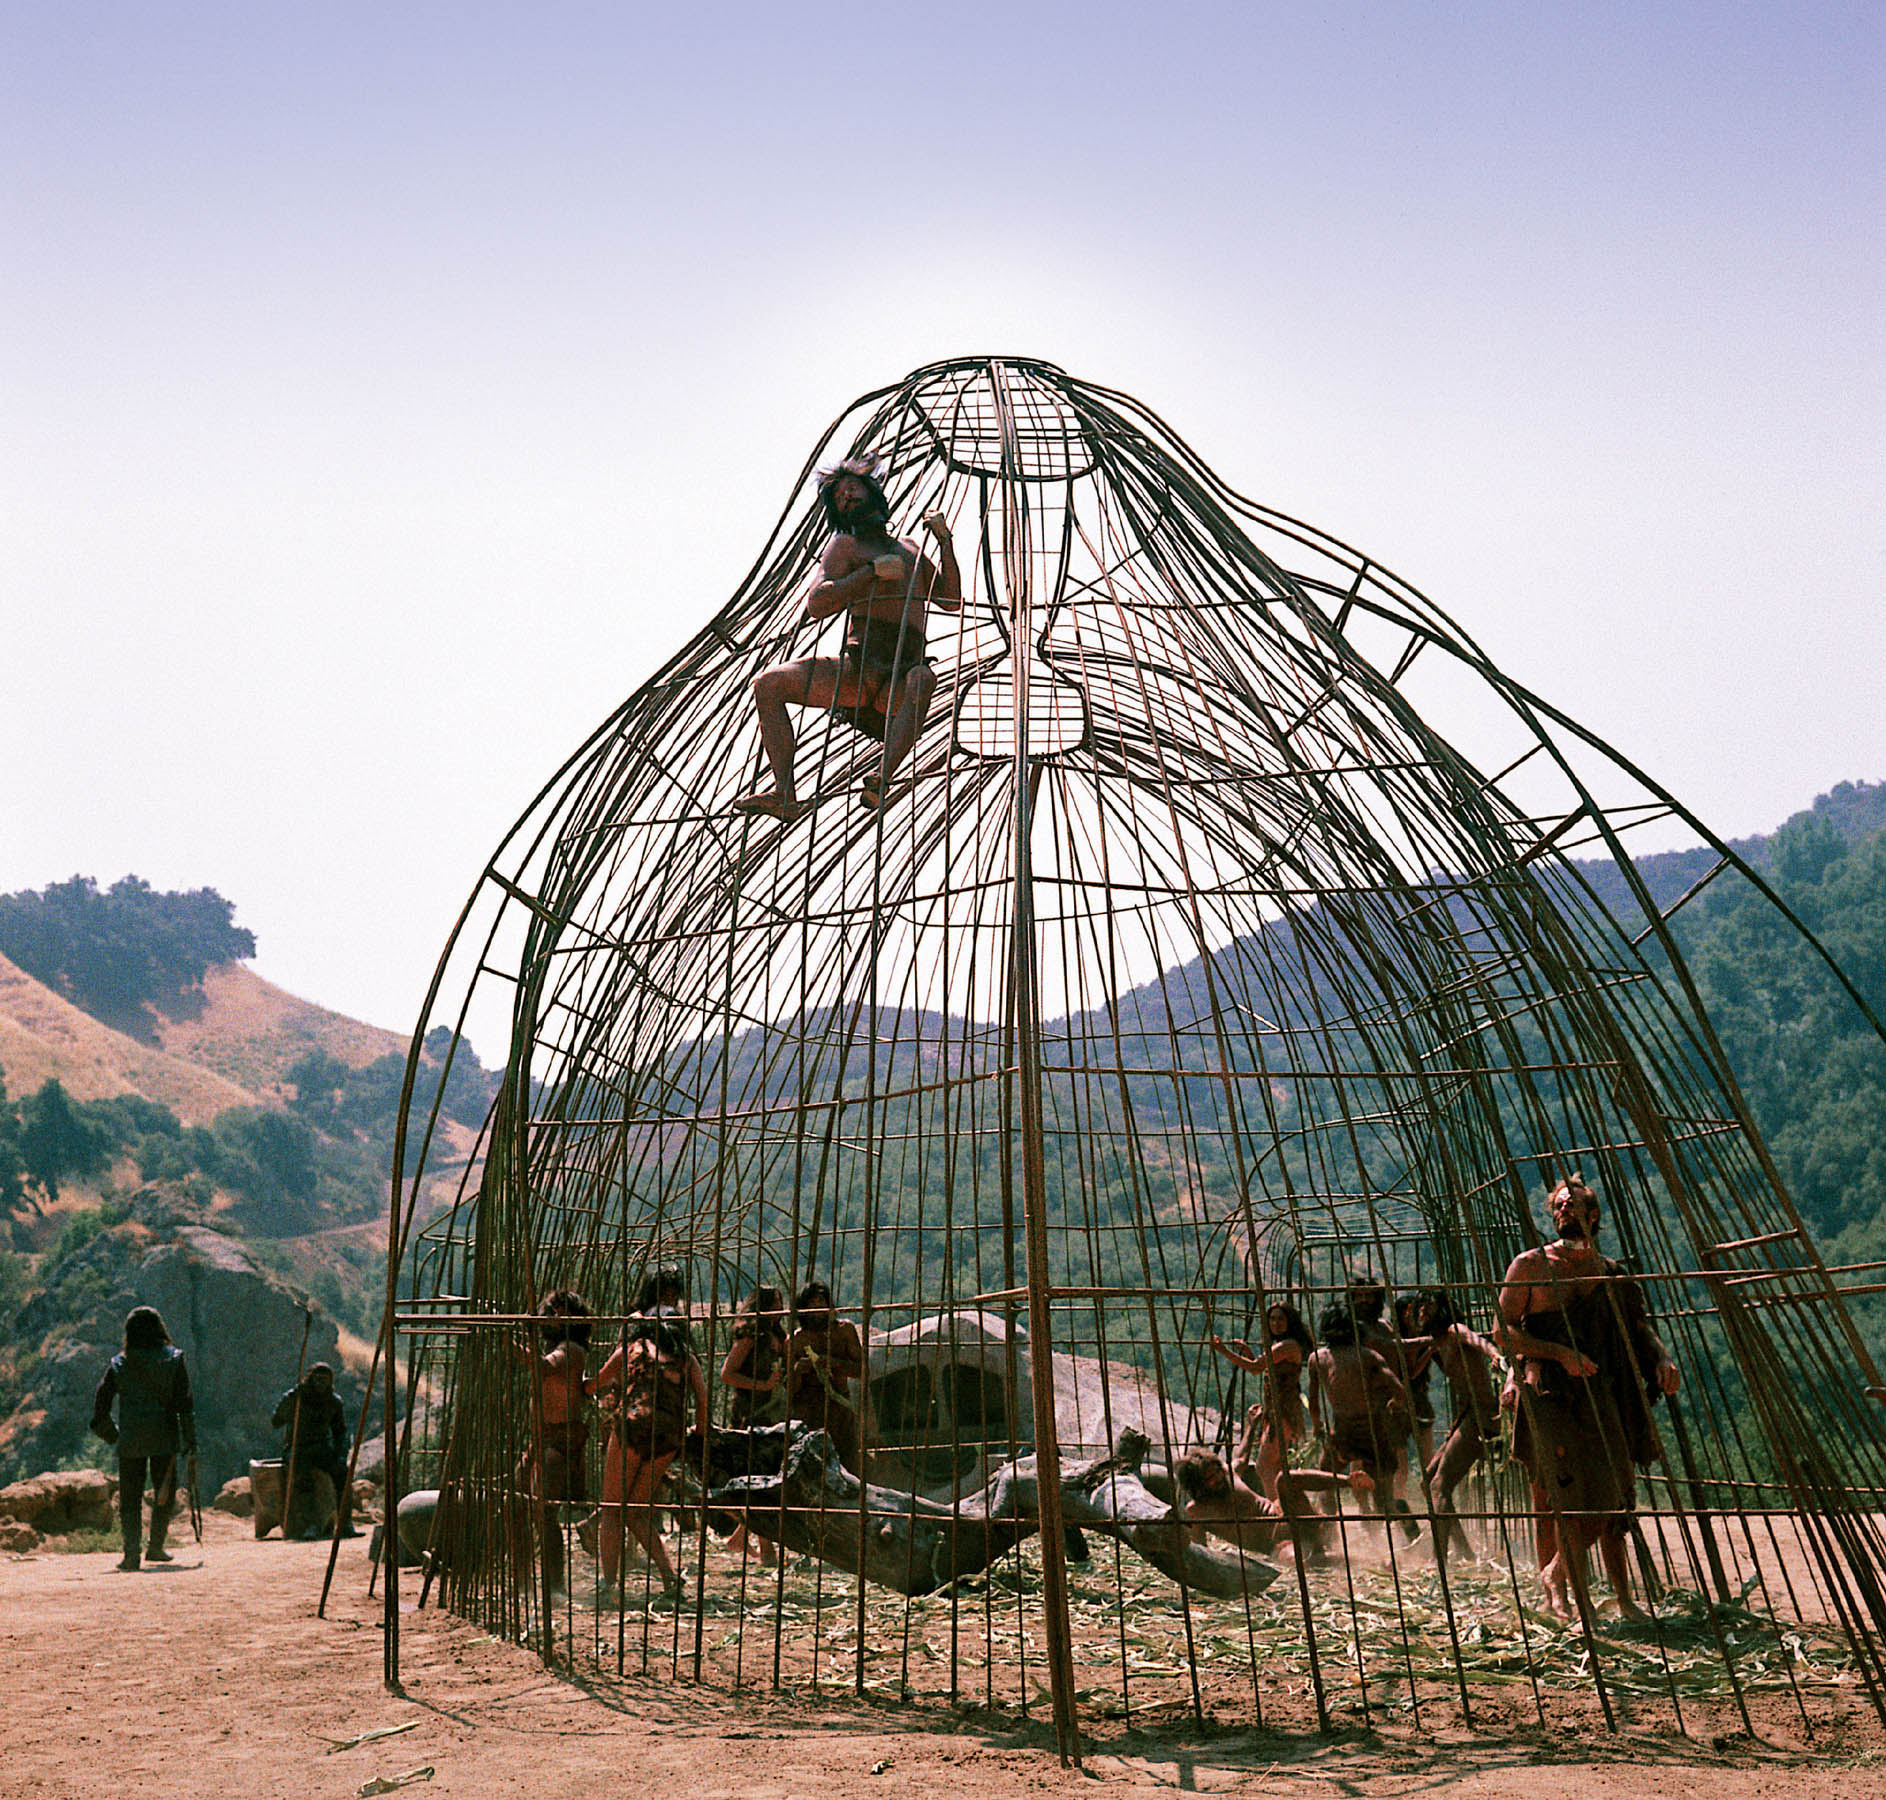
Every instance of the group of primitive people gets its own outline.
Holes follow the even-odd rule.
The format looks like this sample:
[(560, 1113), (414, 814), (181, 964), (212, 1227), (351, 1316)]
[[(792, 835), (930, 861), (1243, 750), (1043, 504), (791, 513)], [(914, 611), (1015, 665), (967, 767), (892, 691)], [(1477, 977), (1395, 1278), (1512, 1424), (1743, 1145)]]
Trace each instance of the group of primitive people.
[[(515, 1343), (517, 1357), (535, 1365), (530, 1441), (516, 1471), (518, 1492), (542, 1503), (541, 1549), (551, 1590), (566, 1589), (565, 1551), (555, 1505), (587, 1503), (584, 1452), (588, 1442), (587, 1403), (596, 1399), (607, 1422), (600, 1505), (579, 1527), (579, 1537), (598, 1559), (600, 1590), (614, 1593), (622, 1584), (624, 1533), (638, 1545), (669, 1597), (680, 1598), (684, 1586), (660, 1532), (654, 1497), (692, 1432), (707, 1440), (710, 1392), (686, 1321), (686, 1276), (675, 1267), (646, 1274), (619, 1342), (592, 1372), (590, 1366), (593, 1313), (581, 1295), (563, 1288), (544, 1296), (527, 1339)], [(858, 1326), (840, 1317), (829, 1284), (814, 1278), (798, 1289), (789, 1313), (780, 1288), (761, 1283), (740, 1303), (718, 1380), (731, 1396), (731, 1425), (742, 1430), (790, 1419), (827, 1434), (840, 1461), (855, 1476), (863, 1473), (863, 1437), (855, 1386), (865, 1378), (866, 1352)], [(730, 1547), (771, 1563), (774, 1546), (741, 1528)]]
[[(139, 1305), (125, 1317), (122, 1349), (111, 1358), (96, 1389), (90, 1429), (118, 1452), (121, 1572), (138, 1573), (144, 1565), (173, 1562), (166, 1538), (177, 1507), (184, 1466), (196, 1453), (195, 1403), (185, 1356), (172, 1341), (159, 1309)], [(351, 1436), (331, 1365), (318, 1361), (277, 1401), (270, 1423), (284, 1434), (284, 1478), (291, 1489), (326, 1473), (335, 1494), (339, 1536), (354, 1537), (347, 1467)], [(151, 1496), (148, 1539), (143, 1531), (143, 1499), (148, 1486)], [(304, 1536), (327, 1537), (326, 1522), (317, 1520)]]
[[(1576, 1172), (1549, 1191), (1553, 1240), (1517, 1256), (1505, 1274), (1490, 1337), (1459, 1318), (1447, 1292), (1429, 1287), (1395, 1299), (1377, 1276), (1362, 1272), (1321, 1313), (1315, 1342), (1295, 1306), (1269, 1305), (1262, 1349), (1212, 1336), (1214, 1349), (1264, 1384), (1230, 1461), (1203, 1447), (1183, 1452), (1171, 1470), (1180, 1519), (1262, 1555), (1288, 1545), (1309, 1563), (1324, 1558), (1339, 1489), (1412, 1537), (1419, 1531), (1406, 1490), (1409, 1446), (1415, 1450), (1437, 1558), (1467, 1540), (1455, 1504), (1457, 1490), (1511, 1421), (1511, 1453), (1531, 1479), (1535, 1545), (1548, 1606), (1562, 1618), (1589, 1604), (1589, 1552), (1596, 1545), (1622, 1612), (1638, 1617), (1627, 1561), (1638, 1471), (1661, 1456), (1650, 1408), (1679, 1385), (1677, 1369), (1651, 1326), (1640, 1283), (1597, 1248), (1600, 1201)], [(618, 1590), (626, 1531), (673, 1596), (682, 1583), (656, 1525), (655, 1495), (692, 1431), (708, 1435), (708, 1385), (687, 1333), (684, 1276), (671, 1268), (647, 1276), (619, 1344), (590, 1372), (591, 1310), (575, 1292), (548, 1294), (519, 1357), (537, 1363), (532, 1441), (517, 1469), (518, 1492), (542, 1501), (542, 1549), (552, 1589), (565, 1587), (563, 1538), (551, 1503), (585, 1503), (586, 1401), (600, 1397), (608, 1422), (600, 1506), (579, 1529), (598, 1560), (603, 1591)], [(867, 1355), (857, 1326), (838, 1317), (829, 1285), (815, 1279), (797, 1294), (789, 1318), (779, 1289), (760, 1285), (740, 1304), (720, 1376), (738, 1429), (790, 1419), (827, 1433), (843, 1467), (864, 1476), (858, 1397)], [(771, 1562), (775, 1547), (743, 1525), (729, 1547)], [(1436, 1367), (1448, 1383), (1452, 1414), (1441, 1431), (1429, 1387)], [(1322, 1451), (1310, 1460), (1312, 1425)]]
[[(1329, 1530), (1322, 1510), (1340, 1487), (1414, 1537), (1419, 1532), (1404, 1487), (1412, 1442), (1433, 1526), (1433, 1552), (1444, 1561), (1451, 1541), (1466, 1543), (1454, 1495), (1511, 1419), (1513, 1455), (1530, 1477), (1536, 1548), (1547, 1604), (1560, 1618), (1589, 1603), (1589, 1550), (1596, 1544), (1622, 1613), (1636, 1618), (1627, 1548), (1634, 1521), (1636, 1471), (1661, 1455), (1650, 1408), (1679, 1387), (1678, 1370), (1652, 1329), (1640, 1284), (1596, 1245), (1601, 1209), (1597, 1194), (1575, 1172), (1551, 1188), (1547, 1203), (1556, 1238), (1513, 1259), (1501, 1286), (1491, 1338), (1458, 1318), (1448, 1293), (1435, 1287), (1402, 1294), (1389, 1312), (1387, 1287), (1374, 1273), (1360, 1272), (1320, 1315), (1316, 1343), (1293, 1305), (1268, 1306), (1263, 1349), (1213, 1336), (1216, 1351), (1264, 1383), (1229, 1465), (1211, 1450), (1190, 1449), (1174, 1465), (1185, 1519), (1261, 1554), (1287, 1543), (1309, 1562), (1323, 1559)], [(1449, 1385), (1452, 1417), (1439, 1444), (1429, 1378), (1437, 1366)], [(1311, 1424), (1322, 1447), (1314, 1466), (1292, 1466)]]

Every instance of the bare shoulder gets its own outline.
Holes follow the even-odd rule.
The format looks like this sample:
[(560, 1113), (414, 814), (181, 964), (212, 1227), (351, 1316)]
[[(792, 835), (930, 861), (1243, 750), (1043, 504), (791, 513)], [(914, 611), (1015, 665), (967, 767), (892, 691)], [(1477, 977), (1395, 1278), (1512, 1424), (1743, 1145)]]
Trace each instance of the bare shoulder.
[(1519, 1252), (1509, 1265), (1504, 1280), (1506, 1284), (1529, 1283), (1549, 1278), (1549, 1267), (1543, 1249), (1532, 1248)]
[(855, 538), (847, 532), (835, 536), (826, 547), (821, 560), (822, 571), (828, 579), (840, 578), (861, 566), (865, 558)]

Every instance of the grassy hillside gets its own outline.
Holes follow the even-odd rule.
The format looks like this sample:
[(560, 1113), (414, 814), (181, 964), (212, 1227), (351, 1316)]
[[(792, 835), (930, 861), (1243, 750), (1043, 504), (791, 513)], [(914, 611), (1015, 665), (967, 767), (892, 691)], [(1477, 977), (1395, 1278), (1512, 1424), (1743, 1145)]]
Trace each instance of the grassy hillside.
[[(104, 891), (84, 877), (38, 892), (0, 896), (0, 941), (34, 962), (33, 972), (0, 955), (0, 1328), (76, 1215), (114, 1206), (152, 1183), (164, 1184), (210, 1223), (247, 1243), (264, 1266), (314, 1295), (341, 1323), (370, 1334), (377, 1323), (391, 1142), (409, 1040), (286, 993), (219, 952), (252, 953), (253, 938), (232, 925), (233, 908), (212, 890), (166, 895), (129, 876)], [(441, 1189), (471, 1152), (493, 1081), (467, 1049), (459, 1052), (448, 1087)], [(425, 1058), (421, 1073), (438, 1079), (438, 1057)]]

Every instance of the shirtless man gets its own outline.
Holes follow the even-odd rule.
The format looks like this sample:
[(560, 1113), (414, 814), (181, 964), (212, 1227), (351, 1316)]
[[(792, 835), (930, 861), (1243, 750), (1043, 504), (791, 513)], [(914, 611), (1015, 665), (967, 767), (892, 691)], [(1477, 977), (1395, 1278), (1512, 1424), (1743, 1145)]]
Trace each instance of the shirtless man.
[[(1326, 1440), (1322, 1466), (1327, 1473), (1350, 1466), (1362, 1470), (1384, 1517), (1408, 1511), (1399, 1489), (1404, 1471), (1403, 1445), (1411, 1427), (1408, 1389), (1380, 1351), (1365, 1346), (1357, 1320), (1346, 1303), (1333, 1302), (1317, 1320), (1321, 1346), (1308, 1360), (1311, 1412)], [(1413, 1533), (1413, 1520), (1403, 1519), (1404, 1527)]]
[(1356, 1323), (1359, 1341), (1364, 1347), (1378, 1350), (1394, 1364), (1393, 1360), (1397, 1347), (1397, 1334), (1383, 1321), (1388, 1298), (1386, 1285), (1380, 1277), (1364, 1268), (1353, 1275), (1346, 1289), (1347, 1306)]
[(1373, 1488), (1369, 1475), (1357, 1467), (1338, 1474), (1317, 1470), (1285, 1470), (1278, 1479), (1278, 1492), (1275, 1498), (1257, 1491), (1212, 1452), (1196, 1448), (1182, 1455), (1174, 1466), (1174, 1480), (1183, 1498), (1179, 1516), (1198, 1530), (1225, 1538), (1251, 1554), (1268, 1555), (1288, 1540), (1308, 1567), (1324, 1563), (1323, 1528), (1307, 1497), (1312, 1493), (1327, 1493), (1346, 1488), (1365, 1498)]
[(1425, 1289), (1412, 1297), (1414, 1322), (1421, 1336), (1402, 1340), (1404, 1353), (1414, 1370), (1438, 1365), (1448, 1382), (1452, 1408), (1451, 1430), (1438, 1449), (1432, 1451), (1424, 1466), (1436, 1518), (1435, 1553), (1444, 1562), (1451, 1537), (1466, 1547), (1466, 1537), (1452, 1503), (1453, 1493), (1485, 1453), (1498, 1428), (1499, 1407), (1493, 1369), (1504, 1366), (1495, 1344), (1456, 1319), (1449, 1297), (1440, 1289)]
[(829, 1285), (814, 1279), (801, 1289), (793, 1305), (796, 1327), (786, 1346), (786, 1380), (788, 1417), (829, 1434), (843, 1468), (862, 1478), (862, 1438), (857, 1411), (850, 1397), (850, 1384), (863, 1378), (866, 1366), (865, 1351), (856, 1325), (838, 1318)]
[(1574, 1594), (1582, 1611), (1589, 1609), (1588, 1553), (1595, 1541), (1624, 1616), (1643, 1617), (1633, 1601), (1625, 1549), (1634, 1507), (1634, 1470), (1660, 1456), (1650, 1409), (1651, 1394), (1675, 1394), (1679, 1372), (1650, 1327), (1641, 1287), (1596, 1248), (1601, 1207), (1595, 1194), (1576, 1172), (1553, 1187), (1547, 1202), (1558, 1240), (1514, 1258), (1500, 1291), (1500, 1345), (1518, 1362), (1514, 1454), (1530, 1471), (1542, 1578), (1549, 1606), (1559, 1617), (1571, 1618)]
[(585, 1501), (584, 1451), (589, 1431), (585, 1417), (584, 1371), (590, 1332), (590, 1309), (579, 1295), (567, 1289), (545, 1294), (538, 1311), (542, 1321), (535, 1332), (540, 1349), (534, 1358), (528, 1342), (513, 1345), (518, 1360), (535, 1365), (533, 1440), (542, 1442), (541, 1482), (533, 1447), (527, 1449), (515, 1472), (518, 1492), (542, 1504), (541, 1545), (549, 1586), (554, 1593), (565, 1588), (565, 1554), (560, 1520), (554, 1509), (558, 1503)]
[(846, 636), (840, 657), (811, 657), (765, 670), (754, 682), (762, 744), (775, 784), (735, 800), (734, 809), (794, 821), (810, 806), (796, 794), (793, 766), (795, 739), (788, 706), (835, 710), (859, 730), (884, 741), (881, 771), (862, 782), (864, 805), (874, 809), (882, 803), (890, 777), (916, 741), (937, 680), (924, 652), (927, 607), (956, 612), (962, 599), (961, 580), (947, 520), (939, 510), (925, 514), (922, 523), (937, 547), (936, 564), (911, 540), (894, 539), (888, 532), (889, 506), (870, 459), (850, 459), (821, 474), (818, 491), (834, 536), (822, 559), (822, 578), (809, 596), (804, 615), (810, 621), (847, 614)]

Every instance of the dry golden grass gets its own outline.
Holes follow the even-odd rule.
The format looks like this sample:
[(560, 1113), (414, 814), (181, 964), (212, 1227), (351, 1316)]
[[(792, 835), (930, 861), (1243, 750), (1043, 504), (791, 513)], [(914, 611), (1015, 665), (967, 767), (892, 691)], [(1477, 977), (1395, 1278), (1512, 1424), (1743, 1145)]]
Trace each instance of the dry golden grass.
[(79, 1100), (135, 1093), (171, 1108), (185, 1124), (206, 1124), (227, 1108), (276, 1101), (288, 1067), (309, 1051), (320, 1049), (355, 1067), (406, 1048), (406, 1038), (301, 1000), (237, 965), (210, 970), (200, 996), (179, 1007), (177, 1018), (158, 1018), (155, 1044), (145, 1043), (93, 1018), (0, 956), (0, 1065), (10, 1094), (17, 1098), (55, 1077)]
[(243, 967), (230, 965), (212, 969), (205, 978), (201, 1003), (182, 1008), (176, 1018), (162, 1020), (158, 1033), (164, 1050), (259, 1094), (273, 1091), (293, 1063), (312, 1050), (321, 1050), (352, 1066), (362, 1066), (388, 1054), (406, 1054), (407, 1037), (358, 1021), (293, 996)]
[(0, 957), (0, 1062), (10, 1096), (17, 1097), (57, 1078), (76, 1099), (90, 1100), (131, 1092), (171, 1108), (186, 1124), (204, 1124), (229, 1107), (258, 1103), (260, 1096), (232, 1079), (183, 1057), (140, 1042), (94, 1019)]

